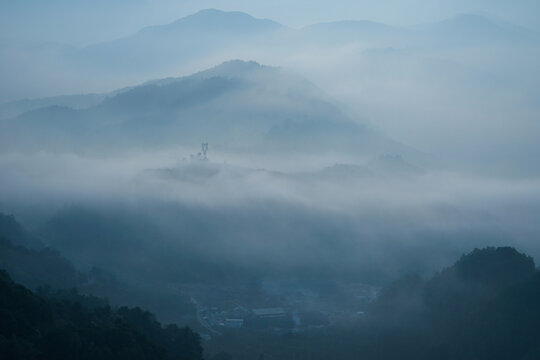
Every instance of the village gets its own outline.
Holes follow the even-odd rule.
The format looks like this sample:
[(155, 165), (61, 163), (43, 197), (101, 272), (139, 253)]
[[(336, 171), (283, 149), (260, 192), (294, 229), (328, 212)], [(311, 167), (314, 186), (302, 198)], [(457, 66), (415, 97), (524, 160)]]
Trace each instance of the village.
[(191, 303), (196, 307), (197, 320), (204, 330), (200, 332), (202, 338), (208, 340), (215, 336), (219, 336), (229, 331), (235, 331), (242, 329), (253, 331), (281, 333), (293, 333), (316, 329), (322, 329), (329, 325), (349, 323), (363, 317), (369, 305), (377, 296), (379, 288), (357, 283), (351, 284), (320, 283), (312, 284), (269, 282), (253, 282), (245, 285), (181, 285), (181, 291), (190, 294)]

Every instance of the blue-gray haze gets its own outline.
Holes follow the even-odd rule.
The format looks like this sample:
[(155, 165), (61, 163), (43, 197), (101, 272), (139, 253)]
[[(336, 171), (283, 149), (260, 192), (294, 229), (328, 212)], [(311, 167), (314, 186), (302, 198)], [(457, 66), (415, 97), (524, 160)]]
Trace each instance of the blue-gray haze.
[[(82, 268), (101, 267), (126, 277), (161, 276), (171, 281), (183, 281), (184, 270), (172, 265), (178, 258), (197, 269), (226, 269), (235, 276), (249, 269), (254, 276), (284, 278), (289, 276), (350, 277), (379, 284), (407, 272), (429, 273), (473, 247), (508, 244), (540, 257), (540, 161), (540, 43), (537, 1), (419, 1), (288, 1), (132, 1), (57, 1), (0, 2), (0, 212), (13, 213)], [(199, 146), (209, 142), (208, 160)]]

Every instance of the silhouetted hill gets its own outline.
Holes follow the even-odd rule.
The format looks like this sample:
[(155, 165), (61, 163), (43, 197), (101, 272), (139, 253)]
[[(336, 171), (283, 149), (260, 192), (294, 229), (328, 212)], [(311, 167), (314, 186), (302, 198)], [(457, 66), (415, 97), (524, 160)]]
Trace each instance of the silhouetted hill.
[[(36, 250), (11, 242), (21, 236), (35, 238), (12, 216), (0, 215), (0, 268), (8, 271), (14, 280), (33, 290), (42, 287), (61, 289), (78, 288), (81, 292), (105, 297), (114, 305), (142, 306), (153, 310), (162, 319), (185, 323), (194, 317), (194, 308), (185, 294), (168, 288), (158, 281), (137, 282), (130, 278), (123, 282), (116, 274), (102, 268), (96, 259), (118, 263), (118, 256), (131, 259), (134, 263), (133, 268), (141, 267), (145, 255), (151, 257), (150, 252), (136, 254), (129, 250), (137, 247), (137, 243), (152, 237), (147, 224), (140, 219), (138, 224), (128, 225), (123, 217), (110, 218), (83, 211), (70, 214), (68, 218), (53, 218), (47, 229), (51, 231), (55, 229), (57, 234), (49, 234), (63, 249), (63, 254), (50, 247), (41, 247)], [(70, 260), (76, 261), (77, 265), (91, 271), (79, 271)], [(84, 254), (82, 259), (73, 255), (81, 252)], [(61, 227), (63, 233), (58, 233)], [(75, 247), (80, 252), (74, 252)], [(128, 260), (124, 266), (128, 266)]]
[(100, 103), (107, 96), (98, 94), (85, 94), (81, 95), (72, 95), (58, 96), (35, 99), (26, 99), (14, 101), (2, 104), (0, 104), (0, 120), (15, 117), (23, 113), (41, 108), (52, 106), (56, 106), (69, 107), (75, 109), (83, 109)]
[(268, 19), (257, 19), (247, 14), (235, 11), (229, 12), (212, 9), (208, 9), (180, 19), (172, 23), (165, 25), (146, 27), (134, 35), (108, 42), (96, 44), (79, 50), (71, 54), (70, 60), (78, 65), (92, 69), (99, 68), (109, 71), (113, 70), (120, 73), (130, 73), (137, 72), (142, 73), (159, 69), (172, 69), (180, 64), (184, 64), (205, 57), (211, 57), (238, 47), (238, 45), (255, 44), (263, 39), (270, 40), (273, 35), (283, 29), (282, 25)]
[[(65, 258), (58, 252), (50, 248), (46, 248), (39, 240), (20, 225), (14, 217), (0, 214), (0, 268), (5, 269), (10, 272), (15, 280), (32, 289), (35, 289), (40, 286), (51, 286), (57, 288), (67, 288), (79, 286), (86, 278), (76, 270), (72, 263)], [(31, 246), (34, 248), (27, 248)]]
[(263, 339), (260, 335), (244, 332), (241, 336), (227, 335), (222, 339), (215, 339), (222, 344), (220, 350), (232, 354), (234, 358), (255, 358), (261, 354), (285, 360), (302, 358), (319, 359), (420, 360), (436, 359), (451, 360), (498, 360), (515, 359), (526, 360), (540, 358), (540, 276), (531, 258), (510, 247), (477, 249), (465, 255), (454, 264), (427, 280), (415, 275), (406, 276), (385, 287), (363, 316), (348, 324), (337, 324), (315, 331), (285, 335), (267, 335)]
[[(380, 359), (390, 359), (401, 353), (401, 358), (476, 359), (535, 359), (540, 353), (537, 342), (540, 337), (540, 329), (537, 325), (540, 320), (540, 281), (540, 277), (531, 258), (510, 247), (477, 249), (464, 256), (452, 266), (435, 275), (432, 279), (425, 281), (417, 277), (410, 277), (397, 281), (384, 290), (379, 298), (372, 306), (371, 320), (386, 349)], [(365, 343), (369, 350), (374, 345)]]
[(404, 153), (413, 151), (364, 125), (355, 122), (340, 110), (338, 106), (307, 80), (278, 68), (262, 66), (254, 62), (232, 61), (189, 77), (157, 80), (118, 92), (101, 103), (83, 110), (77, 110), (55, 106), (27, 112), (14, 119), (0, 123), (2, 150), (14, 149), (37, 150), (88, 150), (99, 151), (137, 147), (159, 147), (177, 144), (192, 146), (198, 145), (203, 138), (215, 147), (230, 150), (324, 152), (328, 150), (376, 155), (383, 153)]
[(30, 233), (19, 224), (13, 215), (7, 215), (0, 213), (0, 238), (8, 239), (15, 244), (25, 246), (25, 247), (38, 249), (44, 246), (40, 240), (35, 236)]
[(139, 33), (154, 33), (162, 36), (167, 33), (182, 32), (188, 30), (198, 30), (204, 32), (214, 32), (218, 35), (224, 32), (238, 34), (244, 37), (246, 33), (273, 31), (282, 28), (282, 25), (274, 21), (266, 19), (257, 19), (248, 14), (237, 11), (224, 11), (216, 9), (206, 9), (180, 19), (170, 24), (161, 26), (153, 26), (142, 29)]
[(47, 248), (40, 250), (31, 250), (21, 246), (15, 245), (5, 238), (0, 238), (0, 268), (6, 269), (11, 273), (15, 280), (32, 289), (42, 286), (52, 286), (56, 288), (67, 288), (81, 285), (85, 279), (84, 275), (80, 274), (70, 262), (53, 249)]
[(12, 281), (7, 272), (1, 270), (0, 278), (0, 358), (16, 360), (21, 359), (130, 359), (177, 359), (194, 360), (202, 359), (202, 350), (199, 336), (188, 328), (179, 328), (174, 325), (163, 327), (157, 322), (152, 314), (138, 308), (130, 309), (126, 308), (114, 309), (98, 298), (80, 296), (76, 292), (44, 293), (45, 297), (40, 297)]
[[(344, 46), (352, 48), (368, 46), (377, 49), (391, 48), (413, 53), (448, 48), (464, 48), (477, 45), (500, 45), (511, 46), (510, 52), (516, 49), (516, 44), (537, 47), (540, 42), (539, 33), (480, 15), (464, 14), (438, 22), (412, 27), (396, 27), (364, 20), (349, 20), (314, 24), (300, 29), (292, 29), (268, 19), (257, 19), (245, 13), (208, 9), (179, 19), (169, 24), (146, 27), (129, 36), (80, 48), (51, 44), (27, 44), (14, 41), (0, 41), (0, 61), (4, 66), (0, 69), (6, 84), (0, 93), (0, 99), (11, 100), (37, 93), (42, 95), (71, 93), (86, 89), (104, 89), (124, 86), (129, 82), (140, 82), (178, 72), (199, 69), (210, 64), (234, 58), (255, 59), (284, 59), (286, 63), (294, 62), (314, 50), (313, 56), (318, 57), (326, 52), (336, 57)], [(0, 117), (15, 116), (23, 109), (35, 108), (35, 101), (23, 103), (13, 103), (6, 107), (0, 105)], [(78, 104), (81, 99), (64, 99), (60, 105)], [(265, 60), (280, 64), (279, 60)], [(35, 91), (25, 91), (25, 87)]]
[(533, 31), (476, 14), (460, 14), (451, 18), (413, 28), (395, 27), (380, 23), (364, 20), (346, 20), (333, 22), (317, 23), (297, 30), (288, 28), (274, 21), (266, 19), (257, 19), (245, 13), (234, 11), (230, 12), (213, 9), (207, 9), (165, 25), (149, 26), (130, 36), (112, 41), (93, 45), (70, 53), (75, 63), (93, 68), (98, 67), (108, 71), (114, 69), (120, 73), (143, 72), (160, 68), (171, 68), (175, 65), (190, 63), (199, 58), (209, 57), (242, 49), (259, 48), (262, 42), (279, 50), (302, 45), (330, 46), (360, 41), (381, 47), (402, 45), (421, 46), (428, 44), (443, 46), (469, 45), (473, 43), (498, 43), (538, 41), (538, 36)]
[[(451, 283), (458, 284), (472, 288), (476, 287), (481, 288), (483, 294), (492, 296), (514, 284), (529, 280), (535, 273), (535, 265), (532, 258), (518, 252), (514, 248), (506, 247), (497, 248), (475, 249), (472, 253), (465, 255), (451, 267), (444, 270), (433, 278), (430, 283), (446, 291), (452, 292)], [(455, 297), (460, 294), (455, 293), (446, 295), (444, 297)]]
[[(385, 303), (384, 308), (400, 302), (396, 299), (415, 288), (415, 296), (419, 298), (417, 302), (423, 304), (424, 309), (434, 314), (447, 313), (452, 315), (456, 312), (468, 311), (467, 309), (490, 301), (512, 286), (531, 280), (536, 274), (535, 264), (532, 258), (518, 252), (514, 248), (506, 247), (476, 249), (469, 254), (463, 256), (453, 265), (436, 274), (433, 278), (427, 281), (423, 281), (417, 277), (407, 277), (391, 285), (384, 291), (374, 308), (378, 308)], [(410, 285), (413, 278), (416, 285)]]

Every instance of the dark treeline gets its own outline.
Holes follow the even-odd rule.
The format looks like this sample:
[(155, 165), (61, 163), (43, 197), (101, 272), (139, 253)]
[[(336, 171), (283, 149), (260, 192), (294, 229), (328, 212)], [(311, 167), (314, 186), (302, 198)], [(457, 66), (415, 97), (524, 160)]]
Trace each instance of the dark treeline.
[(12, 281), (7, 272), (2, 270), (0, 276), (0, 358), (5, 359), (130, 359), (180, 359), (191, 360), (202, 359), (202, 349), (199, 336), (188, 328), (180, 328), (175, 325), (162, 326), (152, 314), (139, 308), (113, 308), (104, 300), (95, 297), (79, 295), (76, 290), (53, 292), (43, 289), (38, 295)]
[[(81, 295), (77, 288), (89, 293), (105, 293), (117, 303), (133, 303), (129, 297), (139, 300), (151, 298), (159, 304), (160, 295), (148, 294), (141, 298), (141, 290), (114, 280), (114, 276), (96, 268), (85, 274), (77, 270), (72, 263), (55, 250), (42, 245), (38, 239), (20, 225), (14, 217), (0, 214), (0, 269), (8, 269), (0, 272), (0, 359), (202, 359), (202, 349), (199, 336), (188, 327), (179, 327), (173, 324), (162, 327), (153, 314), (138, 307), (112, 306), (104, 299), (91, 295)], [(184, 302), (172, 297), (181, 313), (189, 312)], [(24, 286), (12, 281), (11, 275)], [(34, 248), (28, 248), (32, 243)]]
[[(540, 275), (532, 258), (509, 247), (491, 247), (475, 250), (463, 256), (453, 265), (426, 279), (416, 275), (408, 275), (384, 287), (375, 301), (368, 305), (365, 315), (346, 323), (327, 324), (321, 328), (296, 332), (253, 331), (249, 329), (230, 329), (204, 343), (205, 353), (212, 359), (322, 359), (536, 359), (540, 357)], [(57, 251), (42, 246), (32, 249), (22, 245), (32, 236), (11, 217), (2, 217), (0, 224), (0, 268), (7, 269), (16, 281), (34, 290), (34, 292), (14, 282), (5, 270), (0, 275), (0, 358), (13, 359), (202, 359), (202, 346), (199, 336), (187, 327), (162, 326), (153, 314), (138, 307), (129, 308), (122, 305), (122, 301), (144, 299), (155, 306), (158, 300), (152, 301), (150, 289), (146, 298), (133, 297), (137, 293), (95, 269), (87, 273), (81, 273)], [(79, 294), (75, 287), (86, 294), (104, 293), (116, 298), (115, 306), (96, 296)], [(175, 304), (180, 308), (186, 307), (185, 300)], [(181, 308), (180, 313), (190, 314), (191, 310)]]
[(36, 290), (41, 287), (50, 287), (56, 289), (67, 289), (76, 288), (83, 294), (91, 294), (106, 298), (113, 306), (140, 306), (152, 310), (162, 321), (187, 324), (191, 326), (197, 325), (193, 319), (196, 311), (186, 295), (155, 282), (129, 283), (117, 278), (116, 274), (99, 267), (92, 266), (88, 271), (81, 271), (67, 258), (55, 248), (44, 245), (38, 237), (26, 229), (12, 216), (0, 214), (0, 269), (7, 270), (14, 281), (21, 284), (31, 290)]
[[(394, 283), (385, 290), (373, 306), (370, 324), (374, 324), (370, 336), (360, 343), (366, 354), (372, 354), (372, 358), (433, 359), (537, 359), (540, 354), (540, 274), (536, 271), (533, 259), (508, 247), (478, 249), (463, 257), (452, 266), (435, 275), (432, 279), (425, 281), (417, 277), (408, 277)], [(377, 345), (376, 338), (380, 338), (382, 346)]]
[(351, 323), (298, 334), (264, 335), (245, 332), (234, 332), (216, 340), (212, 347), (223, 349), (232, 354), (234, 359), (252, 359), (261, 356), (265, 359), (470, 359), (538, 359), (540, 355), (540, 273), (536, 270), (532, 258), (518, 252), (512, 247), (475, 250), (428, 280), (415, 276), (407, 276), (384, 288), (363, 319)]

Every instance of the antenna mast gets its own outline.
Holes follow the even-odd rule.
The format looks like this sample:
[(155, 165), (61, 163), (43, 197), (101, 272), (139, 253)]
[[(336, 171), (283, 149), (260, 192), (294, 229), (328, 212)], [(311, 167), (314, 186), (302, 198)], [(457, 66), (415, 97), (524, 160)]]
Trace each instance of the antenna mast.
[(202, 143), (202, 154), (205, 159), (207, 159), (208, 143)]

